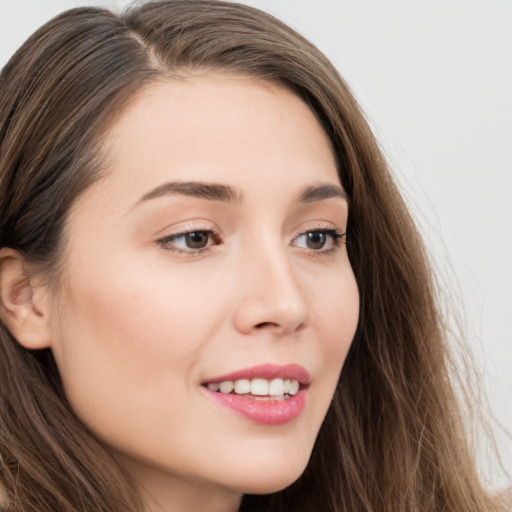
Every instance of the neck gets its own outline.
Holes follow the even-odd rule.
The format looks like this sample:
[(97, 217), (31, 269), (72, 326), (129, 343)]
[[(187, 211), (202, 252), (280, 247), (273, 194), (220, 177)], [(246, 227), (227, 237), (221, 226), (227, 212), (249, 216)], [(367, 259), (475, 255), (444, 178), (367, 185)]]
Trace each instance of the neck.
[(154, 484), (151, 488), (144, 487), (141, 492), (144, 505), (144, 512), (203, 512), (207, 510), (209, 512), (238, 512), (242, 498), (242, 494), (234, 493), (230, 491), (220, 489), (207, 485), (195, 485), (188, 483), (182, 483), (177, 485), (169, 485), (162, 487), (155, 488)]
[(125, 467), (131, 475), (139, 489), (143, 505), (144, 512), (205, 512), (238, 512), (244, 494), (223, 486), (197, 479), (175, 476), (155, 468), (145, 467), (142, 471), (140, 465), (131, 468), (129, 463), (124, 463)]

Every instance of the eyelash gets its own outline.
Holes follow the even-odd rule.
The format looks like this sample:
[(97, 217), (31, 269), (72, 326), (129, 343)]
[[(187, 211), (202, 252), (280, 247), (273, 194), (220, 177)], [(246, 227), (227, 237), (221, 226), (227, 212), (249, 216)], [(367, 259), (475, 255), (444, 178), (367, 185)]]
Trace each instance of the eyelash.
[[(209, 228), (188, 228), (173, 234), (157, 240), (156, 243), (164, 249), (177, 254), (183, 254), (189, 256), (196, 256), (204, 254), (210, 251), (212, 246), (223, 245), (220, 233)], [(303, 236), (313, 233), (326, 235), (331, 238), (332, 246), (328, 249), (323, 249), (317, 250), (304, 248), (311, 256), (316, 257), (327, 256), (340, 249), (341, 244), (346, 244), (346, 232), (341, 232), (334, 228), (329, 227), (323, 228), (308, 229), (300, 233), (294, 238), (292, 242)], [(184, 249), (171, 245), (171, 243), (195, 233), (198, 234), (205, 234), (214, 242), (203, 248), (194, 249), (190, 248)]]
[(184, 249), (171, 245), (171, 243), (195, 233), (205, 234), (209, 237), (209, 241), (212, 240), (214, 245), (222, 245), (222, 241), (220, 233), (210, 228), (200, 227), (195, 228), (191, 227), (187, 227), (178, 232), (157, 240), (156, 243), (164, 249), (177, 254), (183, 254), (187, 256), (195, 256), (204, 254), (210, 251), (211, 243), (207, 247), (196, 249), (189, 249), (191, 248)]
[(297, 235), (293, 240), (294, 241), (304, 236), (312, 233), (325, 235), (330, 237), (332, 245), (330, 248), (326, 249), (314, 250), (315, 249), (304, 248), (311, 256), (316, 257), (328, 256), (332, 254), (336, 251), (340, 249), (341, 244), (346, 244), (346, 232), (341, 232), (337, 229), (328, 227), (329, 228), (321, 228), (309, 229), (302, 232)]

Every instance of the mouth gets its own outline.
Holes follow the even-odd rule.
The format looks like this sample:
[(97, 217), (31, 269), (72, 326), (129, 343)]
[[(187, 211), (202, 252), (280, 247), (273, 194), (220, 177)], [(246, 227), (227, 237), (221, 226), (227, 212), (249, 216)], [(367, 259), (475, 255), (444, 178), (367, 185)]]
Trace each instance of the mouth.
[(300, 414), (304, 407), (310, 381), (309, 374), (302, 366), (294, 365), (262, 365), (206, 380), (200, 384), (216, 402), (241, 414), (256, 423), (268, 425), (280, 425), (290, 422)]
[[(240, 395), (254, 400), (267, 401), (271, 400), (282, 401), (287, 400), (298, 393), (301, 388), (301, 385), (298, 380), (290, 379), (277, 378), (270, 380), (261, 377), (250, 379), (226, 380), (219, 382), (212, 382), (205, 385), (210, 391), (223, 394)], [(303, 384), (302, 388), (306, 387)]]

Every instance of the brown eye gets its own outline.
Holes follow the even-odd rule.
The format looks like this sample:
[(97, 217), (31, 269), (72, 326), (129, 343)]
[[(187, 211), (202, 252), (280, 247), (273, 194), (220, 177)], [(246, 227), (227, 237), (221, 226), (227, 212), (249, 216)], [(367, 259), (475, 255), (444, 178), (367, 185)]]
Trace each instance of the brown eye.
[(313, 252), (326, 254), (340, 247), (340, 240), (344, 240), (345, 234), (340, 232), (335, 229), (320, 229), (303, 232), (293, 240), (292, 245), (298, 247), (306, 249)]
[(194, 249), (201, 249), (207, 246), (210, 237), (210, 233), (205, 231), (196, 231), (198, 232), (193, 232), (183, 235), (187, 248)]
[(324, 232), (316, 231), (306, 233), (306, 244), (307, 248), (314, 250), (319, 250), (323, 249), (327, 241), (327, 234)]
[(158, 240), (158, 244), (165, 249), (171, 251), (182, 253), (188, 253), (193, 254), (200, 253), (209, 249), (211, 245), (218, 245), (222, 243), (221, 239), (214, 231), (208, 230), (198, 230), (185, 233), (181, 233), (168, 236), (162, 239)]

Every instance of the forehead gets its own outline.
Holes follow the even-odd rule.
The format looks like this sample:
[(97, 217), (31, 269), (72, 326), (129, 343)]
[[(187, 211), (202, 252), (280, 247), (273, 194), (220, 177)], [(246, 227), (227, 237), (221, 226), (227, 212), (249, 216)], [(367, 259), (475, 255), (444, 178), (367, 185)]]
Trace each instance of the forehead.
[(105, 148), (109, 165), (109, 179), (124, 183), (124, 189), (133, 184), (141, 188), (150, 188), (171, 179), (216, 181), (235, 186), (256, 187), (264, 176), (282, 187), (290, 187), (290, 182), (297, 182), (299, 188), (307, 181), (339, 183), (333, 149), (330, 141), (313, 112), (298, 96), (282, 86), (244, 76), (207, 73), (182, 80), (154, 82), (139, 92), (126, 107), (107, 135)]

